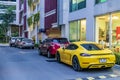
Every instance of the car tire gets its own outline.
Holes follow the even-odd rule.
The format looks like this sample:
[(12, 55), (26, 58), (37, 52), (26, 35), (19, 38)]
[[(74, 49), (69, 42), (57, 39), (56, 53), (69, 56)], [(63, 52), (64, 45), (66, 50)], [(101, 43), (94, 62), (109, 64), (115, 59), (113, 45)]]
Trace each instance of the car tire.
[(81, 71), (82, 69), (80, 66), (79, 61), (77, 57), (78, 56), (74, 56), (72, 60), (72, 66), (75, 71)]
[(12, 47), (12, 44), (10, 44), (10, 47)]
[(48, 49), (47, 53), (47, 57), (50, 58), (51, 56), (50, 52), (49, 51)]
[(34, 47), (31, 48), (34, 49)]
[(40, 49), (38, 49), (39, 55), (43, 55)]
[(59, 52), (57, 52), (56, 57), (57, 62), (59, 62), (60, 64), (61, 61)]

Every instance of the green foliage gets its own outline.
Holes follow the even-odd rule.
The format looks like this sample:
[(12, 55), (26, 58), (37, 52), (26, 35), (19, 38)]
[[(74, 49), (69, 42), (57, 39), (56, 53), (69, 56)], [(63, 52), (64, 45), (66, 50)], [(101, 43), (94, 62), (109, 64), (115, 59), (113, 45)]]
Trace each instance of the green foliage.
[(40, 18), (40, 13), (39, 12), (35, 14), (34, 15), (34, 23), (38, 23)]
[(36, 43), (34, 46), (34, 47), (38, 48), (39, 44)]
[(32, 16), (28, 18), (27, 21), (29, 26), (33, 25), (32, 24)]
[(19, 36), (19, 33), (17, 32), (13, 33), (11, 33), (13, 34), (10, 36), (15, 37)]
[(116, 58), (116, 64), (120, 65), (120, 53), (114, 53)]
[[(15, 14), (14, 16), (15, 12), (13, 11), (15, 8), (15, 6), (11, 6), (13, 7), (9, 7), (6, 9), (4, 14), (2, 14), (2, 22), (0, 26), (0, 35), (3, 35), (1, 34), (5, 35), (3, 39), (4, 39), (5, 39), (6, 36), (6, 42), (7, 42), (8, 37), (7, 36), (7, 32), (10, 28), (10, 22), (11, 24), (14, 20), (14, 18)], [(5, 41), (5, 40), (4, 40), (4, 41)]]
[(32, 5), (32, 0), (28, 0), (28, 4), (30, 8)]

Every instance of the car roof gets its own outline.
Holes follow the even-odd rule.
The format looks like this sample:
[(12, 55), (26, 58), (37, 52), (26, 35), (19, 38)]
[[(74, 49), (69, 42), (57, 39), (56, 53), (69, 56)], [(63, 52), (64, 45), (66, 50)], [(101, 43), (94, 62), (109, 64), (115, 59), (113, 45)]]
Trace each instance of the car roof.
[(96, 42), (86, 41), (79, 41), (75, 42), (71, 42), (78, 45), (79, 44), (98, 44)]

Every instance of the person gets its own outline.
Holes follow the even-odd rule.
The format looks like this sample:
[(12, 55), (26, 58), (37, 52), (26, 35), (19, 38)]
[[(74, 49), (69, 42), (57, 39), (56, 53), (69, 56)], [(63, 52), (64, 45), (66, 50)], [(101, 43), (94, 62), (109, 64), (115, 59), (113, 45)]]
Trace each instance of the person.
[(104, 40), (100, 40), (100, 43), (102, 46), (104, 50), (105, 45), (105, 41)]

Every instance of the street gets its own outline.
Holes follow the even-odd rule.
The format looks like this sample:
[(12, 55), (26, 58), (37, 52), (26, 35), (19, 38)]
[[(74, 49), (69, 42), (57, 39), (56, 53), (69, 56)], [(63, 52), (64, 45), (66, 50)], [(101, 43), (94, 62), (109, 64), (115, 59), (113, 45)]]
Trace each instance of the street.
[(57, 63), (55, 59), (53, 58), (48, 58), (44, 56), (39, 56), (37, 50), (38, 49), (20, 49), (12, 47), (6, 46), (1, 46), (0, 44), (0, 80), (91, 80), (95, 79), (95, 80), (99, 79), (106, 80), (120, 80), (120, 67), (119, 65), (115, 65), (112, 69), (97, 69), (85, 70), (78, 72), (74, 71), (71, 67), (65, 64), (61, 63)]

